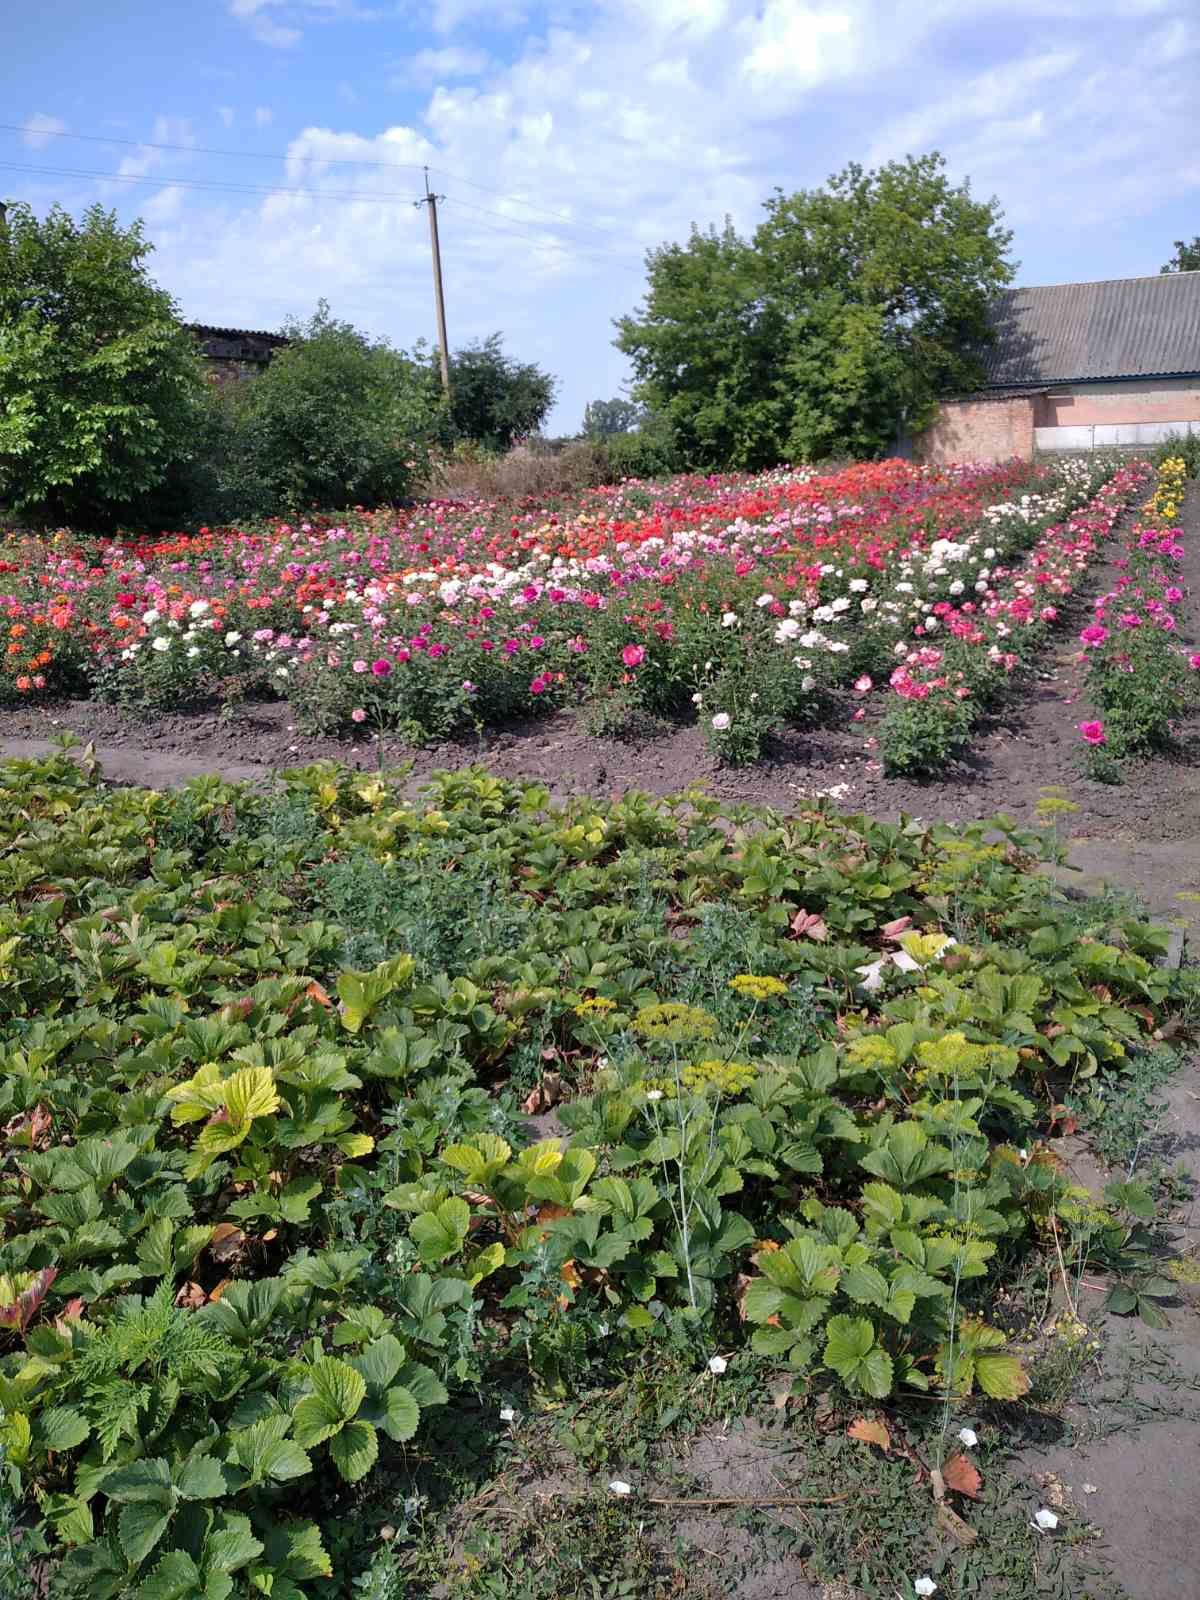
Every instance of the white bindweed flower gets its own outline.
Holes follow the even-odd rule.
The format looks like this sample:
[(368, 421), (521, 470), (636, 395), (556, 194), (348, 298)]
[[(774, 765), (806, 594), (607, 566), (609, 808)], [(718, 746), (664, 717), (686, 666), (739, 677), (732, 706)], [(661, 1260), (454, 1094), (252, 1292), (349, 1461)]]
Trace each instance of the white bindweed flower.
[(510, 1406), (505, 1406), (500, 1408), (499, 1413), (499, 1418), (503, 1423), (510, 1424), (514, 1422), (516, 1418), (516, 1412), (514, 1408)]
[(922, 1597), (928, 1597), (934, 1595), (938, 1586), (931, 1576), (926, 1575), (915, 1580), (913, 1586), (915, 1595)]
[(1059, 1519), (1055, 1513), (1046, 1508), (1041, 1508), (1036, 1512), (1031, 1525), (1041, 1531), (1052, 1531), (1058, 1527)]
[(963, 1427), (959, 1431), (957, 1436), (962, 1444), (969, 1448), (975, 1447), (978, 1443), (978, 1436), (970, 1427)]
[(871, 963), (856, 967), (855, 971), (862, 975), (862, 987), (869, 992), (873, 992), (881, 987), (883, 969), (887, 961), (886, 955)]
[(708, 1368), (711, 1373), (718, 1376), (723, 1374), (727, 1369), (727, 1360), (719, 1355), (715, 1355), (708, 1360)]
[(609, 1490), (615, 1495), (620, 1497), (629, 1496), (632, 1492), (632, 1487), (628, 1482), (618, 1479), (613, 1479), (608, 1485)]

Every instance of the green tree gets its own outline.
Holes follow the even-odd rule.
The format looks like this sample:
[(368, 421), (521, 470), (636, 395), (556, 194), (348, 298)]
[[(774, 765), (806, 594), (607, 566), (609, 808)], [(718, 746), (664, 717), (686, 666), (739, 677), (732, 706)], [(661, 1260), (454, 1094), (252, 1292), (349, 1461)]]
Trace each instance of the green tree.
[(1190, 242), (1182, 240), (1174, 241), (1175, 256), (1160, 268), (1160, 275), (1189, 271), (1200, 271), (1200, 235), (1196, 235)]
[(608, 400), (596, 400), (588, 403), (585, 409), (582, 427), (583, 436), (595, 439), (603, 439), (633, 431), (644, 420), (644, 410), (635, 402), (625, 398), (618, 397)]
[(106, 525), (135, 512), (190, 455), (203, 393), (201, 362), (191, 335), (180, 325), (172, 298), (150, 279), (145, 263), (151, 249), (138, 222), (123, 228), (114, 213), (94, 205), (78, 223), (57, 205), (39, 220), (28, 205), (12, 205), (0, 230), (0, 502), (20, 516)]
[(648, 291), (638, 313), (619, 319), (616, 345), (632, 360), (636, 398), (667, 421), (683, 460), (701, 468), (758, 467), (781, 459), (789, 414), (780, 354), (784, 330), (780, 308), (763, 297), (759, 256), (726, 219), (723, 229), (693, 229), (686, 245), (666, 244), (647, 253)]
[(444, 410), (424, 352), (409, 356), (333, 317), (324, 301), (309, 322), (286, 327), (291, 343), (277, 352), (262, 376), (218, 390), (213, 399), (219, 421), (215, 468), (223, 513), (240, 515), (298, 509), (382, 503), (404, 497), (427, 469), (430, 449), (447, 435)]
[(557, 387), (556, 379), (532, 363), (522, 363), (504, 353), (502, 335), (497, 333), (468, 345), (453, 354), (450, 363), (450, 414), (456, 436), (500, 452), (509, 449), (516, 440), (537, 431), (552, 405)]
[(998, 203), (974, 201), (967, 186), (949, 183), (942, 158), (934, 152), (869, 171), (852, 164), (819, 189), (772, 196), (752, 241), (742, 240), (727, 222), (723, 232), (694, 233), (687, 247), (667, 246), (649, 255), (649, 289), (640, 315), (621, 319), (616, 343), (631, 357), (638, 380), (634, 394), (652, 408), (667, 411), (684, 454), (697, 466), (756, 467), (786, 458), (811, 460), (834, 454), (872, 456), (888, 449), (900, 427), (917, 428), (931, 418), (940, 392), (971, 387), (982, 375), (978, 351), (988, 337), (987, 302), (1014, 274), (1006, 254), (1012, 235), (1001, 226)]

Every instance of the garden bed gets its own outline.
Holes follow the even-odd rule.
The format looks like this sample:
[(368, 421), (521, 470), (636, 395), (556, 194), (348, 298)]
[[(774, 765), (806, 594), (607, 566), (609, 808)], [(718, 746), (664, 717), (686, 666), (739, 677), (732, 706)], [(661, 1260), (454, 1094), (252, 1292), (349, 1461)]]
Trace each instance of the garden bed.
[(10, 541), (3, 564), (8, 642), (0, 687), (16, 701), (51, 698), (74, 686), (90, 697), (157, 712), (275, 695), (289, 703), (294, 725), (328, 732), (377, 731), (415, 743), (494, 730), (514, 718), (581, 704), (590, 733), (636, 733), (649, 719), (695, 719), (713, 756), (730, 766), (754, 760), (770, 735), (798, 721), (814, 728), (867, 717), (866, 697), (885, 683), (892, 706), (880, 731), (880, 755), (889, 773), (933, 768), (961, 748), (983, 705), (1034, 652), (1121, 509), (1140, 491), (1149, 468), (1087, 460), (1047, 468), (1025, 463), (929, 470), (894, 461), (822, 478), (783, 471), (746, 480), (677, 480), (664, 486), (625, 485), (554, 512), (501, 506), (427, 506), (398, 517), (394, 512), (83, 548), (70, 535)]
[[(0, 1333), (9, 1486), (37, 1487), (48, 1537), (87, 1596), (231, 1593), (234, 1581), (314, 1597), (367, 1571), (423, 1593), (489, 1594), (479, 1574), (512, 1566), (482, 1509), (460, 1548), (452, 1505), (481, 1496), (507, 1519), (520, 1511), (491, 1481), (537, 1462), (561, 1532), (604, 1531), (589, 1562), (618, 1561), (626, 1593), (653, 1595), (679, 1571), (645, 1514), (661, 1506), (670, 1526), (707, 1501), (698, 1457), (668, 1480), (649, 1447), (682, 1416), (719, 1425), (774, 1391), (781, 1410), (813, 1408), (825, 1428), (779, 1498), (838, 1526), (872, 1461), (885, 1399), (888, 1493), (904, 1503), (908, 1580), (932, 1571), (948, 1594), (978, 1577), (972, 1546), (951, 1532), (975, 1520), (1004, 1551), (1012, 1600), (1038, 1565), (1067, 1577), (1078, 1528), (1042, 1549), (1016, 1491), (1002, 1494), (1003, 1420), (1038, 1380), (1040, 1352), (1022, 1330), (1060, 1251), (1152, 1314), (1165, 1292), (1139, 1242), (1147, 1195), (1127, 1185), (1096, 1203), (1066, 1182), (1049, 1142), (1074, 1104), (1152, 1055), (1196, 984), (1157, 964), (1169, 941), (1116, 902), (1077, 903), (1033, 870), (1045, 842), (1004, 822), (955, 831), (870, 823), (817, 800), (786, 818), (691, 798), (552, 805), (544, 788), (513, 788), (481, 773), (444, 776), (416, 801), (376, 776), (317, 766), (264, 793), (211, 782), (169, 794), (98, 786), (96, 773), (63, 760), (3, 768), (5, 1148)], [(537, 1533), (548, 1515), (535, 1495), (521, 1545), (556, 1595), (575, 1593)], [(899, 1534), (859, 1549), (855, 1580), (874, 1589), (895, 1576)], [(993, 1496), (972, 1500), (977, 1458)], [(821, 1561), (849, 1559), (836, 1536)]]

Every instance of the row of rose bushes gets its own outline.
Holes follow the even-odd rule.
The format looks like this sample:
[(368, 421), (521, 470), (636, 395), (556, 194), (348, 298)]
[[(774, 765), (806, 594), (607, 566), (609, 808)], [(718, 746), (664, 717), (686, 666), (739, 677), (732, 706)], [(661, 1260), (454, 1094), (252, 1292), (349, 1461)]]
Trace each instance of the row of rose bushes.
[(897, 701), (885, 716), (877, 738), (884, 769), (889, 775), (936, 772), (970, 745), (974, 729), (986, 708), (1002, 695), (1010, 678), (1033, 659), (1123, 512), (1144, 487), (1153, 469), (1139, 460), (1116, 469), (1091, 498), (1064, 518), (1041, 528), (1022, 564), (995, 574), (981, 606), (941, 603), (932, 609), (946, 642), (935, 646), (925, 642), (898, 645), (899, 662), (888, 679)]
[(198, 537), (83, 550), (69, 538), (11, 543), (5, 553), (0, 607), (9, 633), (6, 682), (16, 696), (72, 690), (162, 708), (251, 693), (283, 695), (308, 724), (327, 730), (362, 723), (426, 740), (583, 699), (597, 729), (616, 729), (638, 715), (699, 715), (716, 752), (728, 760), (753, 758), (766, 732), (791, 718), (829, 716), (851, 684), (864, 694), (905, 656), (906, 671), (926, 669), (938, 629), (965, 649), (984, 637), (1000, 673), (1012, 651), (997, 642), (1034, 620), (1008, 591), (1020, 579), (1022, 554), (1094, 497), (1113, 465), (1089, 460), (1053, 468), (1025, 463), (934, 469), (893, 461), (820, 478), (785, 471), (748, 478), (678, 480), (657, 491), (630, 484), (548, 511), (496, 506), (425, 506), (412, 513), (203, 533)]
[(1154, 492), (1125, 541), (1124, 554), (1113, 563), (1119, 573), (1111, 589), (1094, 601), (1091, 619), (1080, 634), (1085, 696), (1100, 714), (1078, 725), (1090, 752), (1090, 768), (1095, 777), (1117, 778), (1121, 758), (1142, 756), (1169, 746), (1188, 712), (1200, 701), (1200, 652), (1179, 643), (1179, 613), (1188, 596), (1179, 571), (1185, 552), (1182, 531), (1176, 524), (1187, 481), (1186, 462), (1174, 456), (1159, 464)]

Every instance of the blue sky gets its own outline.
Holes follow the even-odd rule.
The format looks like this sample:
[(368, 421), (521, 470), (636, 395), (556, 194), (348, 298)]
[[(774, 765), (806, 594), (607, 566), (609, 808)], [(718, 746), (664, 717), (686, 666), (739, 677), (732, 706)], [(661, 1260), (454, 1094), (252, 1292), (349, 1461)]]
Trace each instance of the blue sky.
[(36, 7), (13, 0), (4, 25), (0, 119), (25, 131), (0, 131), (0, 196), (77, 210), (97, 199), (145, 222), (156, 247), (152, 268), (190, 320), (269, 329), (327, 297), (336, 313), (405, 347), (434, 333), (427, 222), (413, 204), (426, 162), (440, 194), (450, 346), (501, 329), (512, 352), (556, 372), (563, 386), (552, 426), (577, 428), (586, 400), (619, 392), (628, 372), (611, 345), (612, 320), (640, 300), (645, 248), (727, 215), (748, 231), (771, 189), (813, 186), (852, 159), (869, 164), (937, 146), (977, 193), (1001, 198), (1026, 284), (1156, 272), (1173, 240), (1199, 231), (1200, 16), (1193, 0), (570, 0), (406, 0), (44, 0)]

